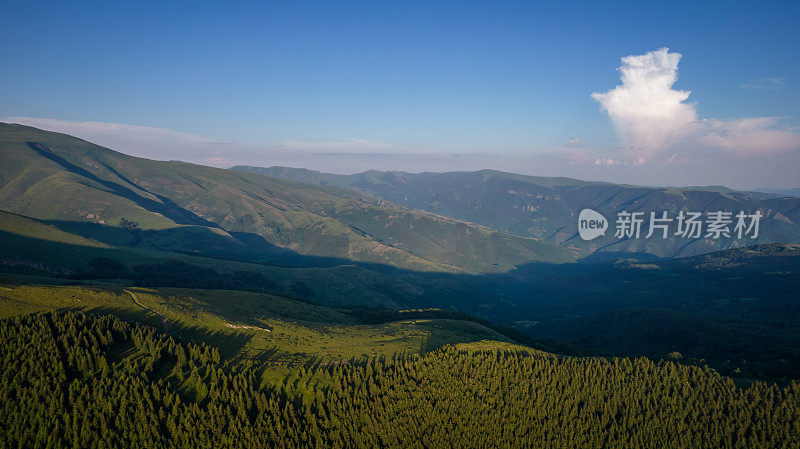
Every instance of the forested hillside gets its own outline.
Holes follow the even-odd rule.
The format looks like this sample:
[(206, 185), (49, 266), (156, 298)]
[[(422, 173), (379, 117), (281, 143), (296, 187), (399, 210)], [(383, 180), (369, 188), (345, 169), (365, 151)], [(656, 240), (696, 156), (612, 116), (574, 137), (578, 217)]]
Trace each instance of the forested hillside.
[[(573, 264), (530, 264), (507, 273), (480, 276), (376, 270), (361, 266), (284, 267), (217, 259), (179, 253), (109, 246), (18, 215), (0, 213), (0, 272), (36, 283), (77, 282), (102, 285), (232, 290), (290, 298), (312, 304), (360, 311), (364, 317), (395, 317), (398, 309), (431, 308), (479, 317), (497, 326), (514, 327), (516, 340), (534, 339), (545, 346), (579, 354), (645, 356), (660, 360), (677, 351), (687, 363), (707, 364), (731, 376), (776, 380), (797, 378), (800, 374), (800, 356), (796, 343), (800, 337), (800, 305), (795, 298), (800, 285), (800, 250), (797, 245), (766, 245), (678, 259), (633, 258), (624, 254)], [(250, 293), (234, 293), (237, 298)], [(218, 301), (220, 311), (226, 301)]]
[(590, 359), (561, 358), (521, 349), (449, 348), (422, 356), (405, 356), (333, 365), (312, 365), (281, 376), (266, 366), (227, 364), (216, 349), (204, 344), (182, 344), (150, 327), (128, 324), (115, 318), (60, 312), (0, 319), (0, 432), (3, 447), (340, 447), (494, 447), (791, 448), (800, 438), (800, 384), (781, 386), (758, 383), (743, 388), (709, 370), (641, 359)]
[(396, 354), (422, 353), (440, 348), (445, 345), (490, 340), (497, 342), (511, 342), (517, 335), (502, 328), (497, 328), (485, 321), (466, 315), (433, 310), (421, 311), (386, 311), (377, 319), (377, 313), (360, 307), (351, 309), (327, 307), (269, 294), (224, 290), (169, 288), (145, 288), (112, 286), (34, 285), (14, 283), (0, 283), (0, 318), (9, 318), (22, 315), (66, 310), (102, 316), (111, 314), (129, 322), (150, 325), (181, 341), (203, 342), (213, 346), (227, 359), (296, 367), (308, 363), (339, 363), (353, 358), (390, 357)]
[[(0, 125), (0, 324), (4, 346), (1, 432), (8, 447), (69, 447), (88, 440), (100, 447), (312, 447), (434, 447), (451, 446), (594, 447), (788, 447), (797, 440), (800, 313), (795, 293), (800, 286), (800, 247), (789, 243), (736, 248), (727, 240), (711, 246), (699, 240), (672, 254), (670, 247), (611, 245), (598, 253), (568, 237), (576, 201), (606, 201), (606, 213), (629, 207), (740, 207), (767, 211), (763, 238), (793, 240), (797, 218), (790, 199), (708, 188), (652, 189), (487, 172), (451, 174), (366, 173), (358, 186), (337, 176), (303, 171), (305, 184), (247, 172), (133, 158), (71, 137), (20, 126)], [(655, 256), (696, 253), (731, 246), (727, 251), (670, 259)], [(464, 185), (463, 195), (452, 196), (455, 185)]]
[(800, 449), (800, 57), (800, 2), (682, 2), (392, 1), (56, 2), (0, 0), (0, 449)]
[(531, 335), (559, 340), (595, 354), (640, 355), (656, 358), (668, 358), (674, 351), (685, 359), (701, 360), (730, 375), (764, 378), (798, 378), (800, 374), (800, 305), (797, 293), (800, 288), (800, 245), (780, 245), (774, 244), (724, 251), (686, 258), (638, 260), (621, 255), (616, 259), (563, 266), (533, 281), (512, 308), (498, 309), (498, 318), (516, 323)]

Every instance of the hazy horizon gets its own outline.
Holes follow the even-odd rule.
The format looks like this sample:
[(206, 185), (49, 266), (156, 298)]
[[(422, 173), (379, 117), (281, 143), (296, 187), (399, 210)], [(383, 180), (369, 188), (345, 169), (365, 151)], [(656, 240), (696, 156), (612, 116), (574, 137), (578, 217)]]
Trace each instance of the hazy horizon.
[[(0, 61), (5, 69), (0, 80), (0, 120), (66, 133), (136, 156), (165, 160), (174, 159), (220, 167), (287, 165), (334, 173), (353, 173), (367, 170), (438, 171), (498, 170), (541, 176), (555, 176), (640, 185), (722, 185), (739, 190), (800, 188), (800, 61), (790, 56), (800, 53), (800, 8), (798, 4), (676, 7), (670, 3), (651, 5), (495, 5), (469, 2), (456, 4), (327, 4), (203, 7), (178, 11), (146, 5), (58, 6), (11, 4), (0, 19), (0, 39), (18, 44), (0, 51)], [(186, 21), (169, 20), (176, 11), (186, 17)], [(141, 23), (148, 23), (148, 33), (141, 33)]]
[[(649, 182), (645, 179), (639, 182), (630, 182), (601, 177), (603, 173), (597, 172), (600, 176), (592, 179), (590, 172), (585, 175), (578, 173), (572, 174), (565, 170), (561, 173), (549, 173), (516, 169), (512, 162), (505, 168), (495, 162), (487, 162), (486, 166), (477, 165), (483, 160), (491, 159), (492, 154), (444, 155), (419, 155), (419, 165), (409, 164), (409, 156), (405, 154), (402, 166), (413, 168), (396, 168), (387, 164), (386, 157), (379, 153), (311, 153), (295, 154), (276, 151), (270, 154), (273, 158), (253, 159), (243, 159), (243, 162), (231, 163), (227, 160), (220, 164), (202, 160), (183, 159), (164, 156), (159, 157), (157, 148), (154, 153), (143, 152), (135, 139), (126, 146), (126, 142), (117, 140), (114, 136), (95, 135), (90, 133), (72, 132), (62, 127), (42, 125), (37, 119), (24, 122), (2, 120), (8, 123), (20, 124), (72, 135), (102, 146), (131, 155), (155, 160), (184, 162), (229, 169), (238, 165), (261, 167), (282, 167), (313, 170), (318, 172), (345, 175), (356, 174), (371, 170), (416, 173), (430, 172), (435, 173), (458, 172), (471, 172), (483, 170), (495, 170), (524, 175), (544, 177), (566, 177), (580, 180), (655, 187), (724, 187), (736, 190), (769, 192), (774, 191), (786, 192), (800, 188), (800, 184), (771, 186), (767, 185), (756, 185), (745, 187), (735, 187), (735, 184), (713, 183), (700, 184), (696, 183), (661, 183)], [(433, 159), (443, 160), (449, 157), (455, 161), (449, 165), (432, 169), (424, 167), (426, 163)], [(479, 163), (473, 166), (463, 164), (463, 159), (471, 159)], [(340, 166), (329, 162), (332, 158), (347, 162)], [(369, 161), (385, 159), (381, 162), (373, 165)], [(158, 145), (158, 141), (151, 141), (151, 145)], [(388, 163), (393, 163), (396, 159), (391, 159)], [(609, 170), (604, 173), (609, 176)]]

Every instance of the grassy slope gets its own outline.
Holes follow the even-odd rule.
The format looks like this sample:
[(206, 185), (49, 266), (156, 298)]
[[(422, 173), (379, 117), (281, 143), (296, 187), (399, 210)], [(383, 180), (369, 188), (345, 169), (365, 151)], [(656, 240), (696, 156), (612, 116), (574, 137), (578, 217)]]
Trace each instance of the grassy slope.
[(364, 356), (388, 356), (399, 353), (412, 353), (434, 349), (446, 344), (466, 343), (483, 340), (508, 341), (505, 337), (476, 323), (451, 320), (406, 320), (373, 325), (358, 324), (351, 316), (330, 308), (308, 304), (272, 295), (243, 292), (179, 289), (172, 288), (148, 289), (125, 287), (49, 286), (0, 282), (0, 318), (57, 309), (77, 310), (103, 314), (112, 313), (128, 320), (143, 322), (162, 328), (171, 335), (184, 340), (200, 340), (218, 347), (225, 356), (243, 359), (255, 358), (278, 364), (314, 361), (330, 362)]
[[(69, 136), (17, 125), (0, 124), (0, 149), (4, 162), (0, 170), (0, 209), (53, 222), (112, 244), (171, 250), (183, 250), (195, 246), (215, 255), (228, 252), (268, 261), (286, 253), (320, 257), (330, 257), (390, 265), (418, 271), (469, 272), (506, 271), (516, 265), (532, 261), (565, 262), (571, 258), (560, 249), (534, 239), (502, 235), (479, 227), (397, 207), (347, 189), (290, 182), (255, 174), (176, 162), (155, 161), (131, 157)], [(151, 230), (139, 241), (123, 235), (115, 237), (101, 228), (118, 225), (123, 218), (138, 222), (144, 230)]]
[(57, 229), (40, 221), (0, 211), (0, 267), (7, 273), (25, 274), (49, 277), (74, 273), (87, 270), (92, 259), (102, 257), (118, 260), (130, 268), (144, 264), (160, 264), (171, 259), (225, 273), (242, 271), (260, 274), (274, 284), (274, 293), (293, 297), (300, 296), (304, 299), (322, 305), (341, 307), (364, 306), (394, 308), (449, 303), (454, 306), (464, 299), (476, 295), (475, 291), (451, 278), (433, 278), (410, 272), (385, 273), (354, 265), (340, 265), (324, 267), (283, 267), (211, 258), (188, 254), (127, 247), (114, 247)]

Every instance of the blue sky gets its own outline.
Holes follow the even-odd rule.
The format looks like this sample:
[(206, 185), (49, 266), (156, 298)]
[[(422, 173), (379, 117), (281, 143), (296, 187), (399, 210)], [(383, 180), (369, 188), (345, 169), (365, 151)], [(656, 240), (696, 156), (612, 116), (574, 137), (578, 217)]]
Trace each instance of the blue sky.
[[(39, 2), (5, 2), (0, 23), (0, 117), (71, 133), (134, 154), (162, 159), (180, 159), (222, 166), (235, 163), (303, 165), (340, 172), (369, 168), (441, 171), (490, 167), (543, 175), (565, 175), (624, 182), (672, 184), (726, 184), (738, 187), (799, 187), (798, 158), (797, 131), (800, 124), (800, 11), (799, 3), (629, 2), (610, 4), (559, 2), (289, 2), (148, 4)], [(686, 100), (701, 131), (681, 122), (665, 132), (671, 137), (651, 148), (630, 135), (630, 129), (647, 128), (646, 118), (627, 108), (616, 114), (591, 95), (620, 86), (620, 57), (646, 55), (664, 47), (681, 56), (672, 91), (691, 91)], [(164, 136), (166, 146), (142, 141), (146, 128), (155, 128), (150, 137)], [(102, 129), (102, 123), (128, 125), (114, 130)], [(697, 171), (701, 161), (716, 171)], [(751, 143), (740, 148), (734, 140)]]

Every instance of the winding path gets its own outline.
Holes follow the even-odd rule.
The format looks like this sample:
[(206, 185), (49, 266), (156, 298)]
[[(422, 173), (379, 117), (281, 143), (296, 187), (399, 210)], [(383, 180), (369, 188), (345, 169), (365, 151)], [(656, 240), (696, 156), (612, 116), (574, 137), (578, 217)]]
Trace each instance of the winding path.
[(154, 310), (145, 306), (140, 302), (138, 298), (133, 292), (126, 289), (122, 290), (130, 295), (134, 303), (143, 309), (147, 311), (151, 312), (160, 318), (161, 318), (166, 334), (169, 335), (169, 328), (168, 321), (166, 316), (160, 314)]

